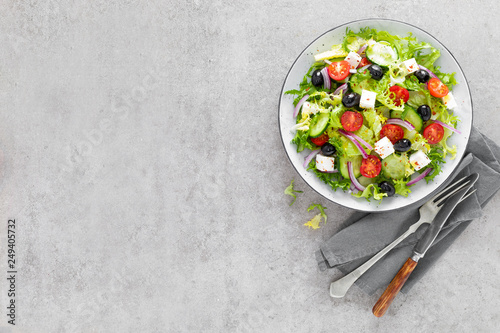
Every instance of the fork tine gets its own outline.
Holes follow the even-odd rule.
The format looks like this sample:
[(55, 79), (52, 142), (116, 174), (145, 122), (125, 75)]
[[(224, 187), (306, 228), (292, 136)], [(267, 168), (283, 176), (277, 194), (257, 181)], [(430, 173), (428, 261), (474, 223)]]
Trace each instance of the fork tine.
[(463, 181), (463, 180), (467, 178), (467, 176), (464, 176), (464, 177), (447, 186), (446, 188), (439, 193), (434, 196), (430, 201), (434, 201), (441, 197), (443, 195), (448, 191), (458, 184), (459, 183)]
[(457, 192), (466, 186), (471, 182), (469, 181), (467, 181), (455, 189), (451, 192), (444, 196), (445, 197), (439, 198), (441, 199), (434, 204), (439, 205), (443, 202), (449, 197)]

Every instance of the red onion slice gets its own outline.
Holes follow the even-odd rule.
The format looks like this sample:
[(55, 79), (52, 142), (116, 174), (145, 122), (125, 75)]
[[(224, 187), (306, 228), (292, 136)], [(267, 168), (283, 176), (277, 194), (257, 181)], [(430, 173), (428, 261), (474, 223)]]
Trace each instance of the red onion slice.
[(393, 124), (405, 127), (406, 128), (411, 131), (415, 130), (415, 127), (409, 122), (401, 119), (395, 118), (391, 118), (386, 121), (386, 123), (391, 124)]
[(419, 64), (419, 68), (428, 72), (430, 76), (434, 78), (438, 78), (434, 73), (425, 67), (420, 65)]
[(353, 167), (351, 162), (347, 162), (348, 172), (351, 182), (357, 190), (362, 191), (366, 190), (365, 189), (365, 187), (361, 185), (358, 181), (354, 176)]
[(461, 132), (453, 127), (443, 122), (436, 120), (434, 120), (434, 122), (439, 124), (444, 127), (452, 131), (453, 132), (460, 134), (461, 134)]
[(335, 95), (339, 95), (340, 93), (344, 94), (348, 89), (348, 85), (349, 84), (345, 83), (343, 84), (336, 89), (333, 94)]
[(333, 64), (332, 63), (331, 61), (324, 59), (323, 61), (329, 65)]
[(331, 89), (331, 81), (328, 73), (328, 69), (329, 68), (325, 67), (320, 71), (323, 77), (324, 83), (324, 88), (327, 89)]
[(358, 69), (358, 72), (361, 72), (368, 68), (370, 65), (371, 67), (371, 64), (367, 64), (369, 65), (366, 65)]
[(424, 172), (414, 179), (410, 181), (405, 185), (410, 186), (418, 182), (424, 178), (434, 170), (432, 168), (428, 168), (428, 169), (424, 171)]
[(360, 55), (365, 51), (368, 46), (368, 44), (364, 44), (366, 45), (361, 46), (359, 50), (356, 52)]
[(304, 162), (303, 165), (304, 168), (308, 168), (307, 167), (310, 162), (320, 151), (320, 149), (315, 149), (317, 150), (314, 150), (306, 157)]
[(338, 170), (328, 171), (323, 171), (317, 170), (323, 173), (338, 173), (339, 171)]
[(303, 104), (309, 97), (309, 96), (307, 93), (297, 104), (294, 110), (293, 116), (294, 118), (297, 117), (298, 114), (300, 109)]
[(364, 158), (368, 158), (368, 155), (364, 149), (361, 145), (352, 135), (352, 134), (346, 132), (342, 130), (339, 130), (339, 133), (343, 134), (346, 137), (352, 142), (353, 142), (361, 153), (363, 157)]
[(346, 136), (350, 136), (357, 140), (357, 141), (363, 145), (368, 149), (370, 150), (370, 151), (374, 149), (371, 145), (361, 138), (355, 134), (353, 133), (348, 133), (343, 130), (339, 129), (341, 130), (338, 130), (340, 133)]

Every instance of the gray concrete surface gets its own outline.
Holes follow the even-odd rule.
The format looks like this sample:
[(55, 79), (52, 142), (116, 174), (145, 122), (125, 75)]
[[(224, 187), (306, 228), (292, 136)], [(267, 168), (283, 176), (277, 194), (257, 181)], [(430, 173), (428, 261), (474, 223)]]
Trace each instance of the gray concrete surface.
[[(287, 160), (280, 141), (276, 112), (282, 82), (294, 58), (313, 38), (332, 27), (359, 18), (378, 17), (398, 19), (422, 27), (443, 42), (456, 56), (469, 80), (475, 107), (474, 124), (495, 141), (500, 142), (498, 76), (500, 9), (496, 1), (424, 1), (418, 5), (400, 1), (301, 2), (273, 1), (149, 1), (127, 0), (65, 1), (5, 0), (0, 2), (0, 146), (2, 153), (0, 199), (0, 332), (497, 332), (500, 326), (498, 195), (493, 199), (483, 216), (464, 233), (437, 265), (408, 295), (399, 295), (386, 316), (377, 320), (370, 311), (382, 291), (371, 297), (354, 287), (343, 300), (329, 298), (328, 285), (340, 272), (319, 273), (313, 255), (319, 243), (331, 236), (354, 211), (326, 202), (303, 183)], [(6, 227), (9, 217), (17, 222), (16, 327), (7, 324), (7, 266)], [(309, 230), (301, 225), (312, 216), (305, 210), (312, 201), (328, 206), (329, 223), (320, 230)], [(283, 191), (292, 178), (304, 193), (290, 209)]]

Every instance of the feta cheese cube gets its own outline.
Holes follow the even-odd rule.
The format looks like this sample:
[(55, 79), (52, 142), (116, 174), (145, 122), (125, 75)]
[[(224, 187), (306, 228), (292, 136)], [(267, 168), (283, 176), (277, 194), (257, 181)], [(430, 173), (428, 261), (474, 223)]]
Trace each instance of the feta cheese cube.
[(446, 96), (442, 97), (442, 100), (445, 105), (447, 108), (448, 109), (452, 110), (457, 107), (457, 104), (455, 99), (452, 93), (450, 92), (448, 92), (448, 93)]
[(383, 137), (383, 138), (376, 142), (375, 145), (374, 149), (380, 156), (383, 159), (387, 157), (395, 152), (392, 142), (390, 141), (388, 137)]
[(306, 115), (315, 114), (320, 111), (320, 109), (317, 105), (306, 101), (306, 102), (303, 103), (302, 108), (302, 115)]
[(415, 72), (419, 69), (419, 67), (414, 57), (403, 62), (404, 65), (409, 74)]
[(411, 155), (409, 159), (411, 164), (416, 171), (420, 170), (421, 169), (430, 163), (431, 161), (425, 153), (419, 150)]
[(335, 169), (335, 161), (334, 157), (325, 156), (317, 153), (316, 158), (316, 167), (319, 171), (324, 172), (333, 172)]
[(362, 59), (362, 58), (358, 53), (354, 52), (351, 51), (346, 57), (344, 60), (348, 62), (350, 62), (349, 63), (353, 69), (357, 68)]
[(374, 108), (377, 94), (374, 92), (369, 91), (365, 90), (362, 90), (362, 92), (359, 105), (363, 108)]

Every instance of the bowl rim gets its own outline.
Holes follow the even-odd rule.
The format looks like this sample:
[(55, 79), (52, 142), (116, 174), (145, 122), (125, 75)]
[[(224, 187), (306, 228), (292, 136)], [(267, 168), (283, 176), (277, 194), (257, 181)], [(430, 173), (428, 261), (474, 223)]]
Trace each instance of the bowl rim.
[(304, 179), (290, 157), (286, 148), (282, 131), (280, 112), (282, 99), (286, 83), (290, 73), (301, 56), (312, 44), (325, 35), (336, 29), (356, 23), (360, 23), (366, 21), (382, 21), (395, 22), (404, 25), (409, 26), (421, 31), (438, 42), (439, 46), (442, 46), (451, 56), (459, 68), (462, 75), (464, 76), (465, 82), (469, 95), (471, 110), (471, 125), (468, 133), (463, 133), (467, 135), (467, 140), (463, 154), (460, 158), (460, 162), (465, 157), (470, 140), (470, 134), (471, 134), (474, 121), (474, 108), (472, 96), (469, 84), (466, 76), (460, 64), (452, 53), (444, 44), (431, 34), (425, 30), (415, 25), (398, 20), (385, 18), (364, 18), (343, 23), (324, 32), (311, 41), (298, 55), (291, 65), (284, 79), (280, 93), (278, 107), (278, 125), (280, 134), (280, 138), (287, 157), (291, 165), (308, 186), (314, 191), (322, 197), (335, 204), (351, 209), (362, 212), (372, 213), (393, 211), (406, 208), (418, 202), (423, 202), (432, 195), (442, 190), (450, 178), (455, 175), (457, 168), (461, 165), (458, 162), (452, 171), (450, 173), (434, 191), (430, 192), (422, 198), (416, 201), (413, 201), (404, 206), (381, 210), (360, 209), (351, 207), (342, 203), (335, 201), (330, 198), (323, 195)]

